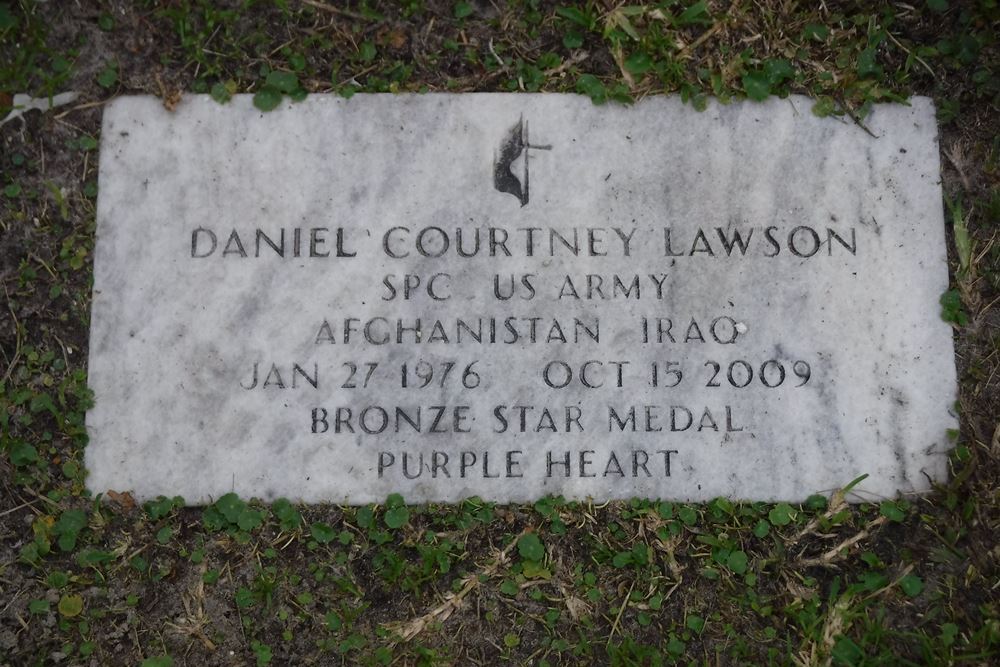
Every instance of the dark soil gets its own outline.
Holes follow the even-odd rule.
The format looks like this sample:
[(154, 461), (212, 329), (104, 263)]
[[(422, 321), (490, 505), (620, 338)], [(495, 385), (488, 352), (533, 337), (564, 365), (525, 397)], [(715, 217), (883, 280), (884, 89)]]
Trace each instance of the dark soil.
[[(683, 6), (662, 3), (674, 22), (625, 13), (641, 40), (613, 27), (617, 2), (587, 2), (582, 25), (550, 2), (277, 2), (0, 0), (0, 117), (15, 93), (79, 92), (76, 102), (44, 113), (32, 111), (0, 129), (0, 353), (0, 665), (127, 665), (169, 655), (176, 665), (315, 664), (767, 664), (996, 664), (1000, 650), (998, 575), (1000, 514), (1000, 143), (995, 2), (954, 3), (941, 14), (924, 4), (825, 3), (825, 9), (778, 2), (707, 2), (705, 21), (682, 22)], [(216, 83), (255, 93), (270, 69), (294, 70), (308, 92), (581, 91), (601, 100), (584, 75), (595, 75), (608, 98), (662, 93), (744, 95), (740, 74), (771, 58), (789, 58), (802, 75), (773, 89), (830, 98), (860, 117), (876, 86), (898, 95), (930, 94), (941, 111), (941, 161), (945, 196), (960, 202), (972, 241), (971, 268), (960, 270), (951, 211), (946, 208), (953, 279), (966, 319), (955, 327), (961, 421), (950, 483), (927, 497), (901, 500), (897, 506), (795, 507), (787, 524), (771, 505), (633, 503), (415, 506), (405, 527), (387, 530), (381, 507), (370, 524), (359, 508), (301, 507), (302, 521), (283, 527), (275, 510), (251, 531), (207, 527), (203, 508), (137, 508), (127, 494), (97, 502), (84, 491), (82, 420), (90, 401), (86, 373), (98, 157), (102, 105), (118, 94), (153, 94), (174, 105), (180, 91), (208, 91)], [(627, 79), (615, 53), (620, 43), (646, 49), (664, 70)], [(517, 548), (501, 551), (527, 530), (539, 534), (547, 550), (541, 573), (529, 571)], [(872, 26), (889, 26), (874, 51), (881, 71), (858, 76), (859, 55), (880, 33)], [(74, 541), (60, 540), (77, 509), (86, 517)], [(798, 38), (812, 24), (831, 28), (825, 41)], [(746, 572), (726, 559), (736, 550), (748, 555)], [(316, 524), (332, 526), (336, 540), (317, 540)], [(398, 636), (430, 613), (412, 639)], [(638, 547), (638, 556), (627, 564), (614, 557)]]

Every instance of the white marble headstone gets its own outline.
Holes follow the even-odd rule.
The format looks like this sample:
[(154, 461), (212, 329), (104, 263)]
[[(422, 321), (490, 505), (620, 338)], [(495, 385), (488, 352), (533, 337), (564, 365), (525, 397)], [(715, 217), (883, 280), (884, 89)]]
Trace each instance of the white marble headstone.
[(207, 502), (231, 490), (246, 496), (367, 504), (398, 491), (409, 501), (452, 501), (473, 495), (496, 501), (523, 501), (549, 494), (602, 500), (616, 498), (799, 500), (869, 474), (854, 499), (925, 491), (946, 476), (956, 377), (950, 328), (939, 317), (938, 299), (948, 282), (934, 110), (928, 99), (878, 107), (865, 122), (876, 138), (846, 119), (815, 117), (806, 98), (719, 105), (699, 113), (674, 98), (650, 98), (632, 107), (600, 106), (573, 95), (320, 95), (261, 114), (244, 95), (221, 106), (207, 96), (187, 96), (173, 112), (147, 96), (119, 98), (104, 108), (89, 375), (97, 404), (87, 416), (89, 488)]

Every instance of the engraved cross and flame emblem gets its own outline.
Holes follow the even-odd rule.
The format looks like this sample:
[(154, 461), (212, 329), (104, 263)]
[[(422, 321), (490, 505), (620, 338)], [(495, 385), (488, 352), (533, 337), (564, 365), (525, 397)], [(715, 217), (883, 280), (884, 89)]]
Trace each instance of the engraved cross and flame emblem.
[[(530, 198), (529, 179), (529, 159), (531, 150), (552, 150), (552, 145), (530, 144), (528, 123), (522, 115), (516, 124), (511, 127), (505, 135), (501, 143), (499, 151), (494, 153), (494, 188), (500, 192), (514, 195), (520, 202), (522, 207), (526, 206)], [(523, 159), (520, 177), (513, 172), (515, 164), (523, 154)]]

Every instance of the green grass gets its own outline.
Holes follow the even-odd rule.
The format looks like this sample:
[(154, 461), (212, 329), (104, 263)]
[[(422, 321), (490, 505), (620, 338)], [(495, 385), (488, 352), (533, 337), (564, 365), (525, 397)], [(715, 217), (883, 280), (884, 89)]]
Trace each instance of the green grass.
[[(790, 3), (665, 2), (647, 5), (447, 2), (352, 3), (177, 0), (168, 3), (136, 2), (121, 14), (98, 2), (68, 3), (0, 2), (0, 116), (19, 92), (45, 97), (72, 88), (82, 95), (73, 105), (6, 124), (0, 131), (0, 484), (0, 650), (12, 664), (47, 664), (57, 652), (72, 661), (105, 664), (230, 664), (289, 664), (497, 664), (787, 664), (810, 665), (989, 664), (1000, 652), (997, 574), (1000, 341), (997, 308), (1000, 291), (1000, 156), (996, 29), (1000, 16), (995, 2), (915, 2), (913, 7), (828, 2), (829, 11)], [(951, 481), (928, 497), (852, 506), (816, 496), (801, 505), (729, 502), (690, 504), (638, 500), (598, 506), (549, 497), (532, 504), (500, 506), (474, 499), (455, 505), (408, 506), (399, 496), (367, 507), (305, 507), (224, 496), (207, 508), (186, 508), (178, 497), (137, 506), (126, 493), (97, 501), (84, 490), (85, 413), (92, 401), (85, 377), (101, 103), (120, 93), (152, 93), (175, 105), (178, 91), (207, 92), (223, 104), (235, 92), (253, 93), (260, 108), (315, 92), (576, 91), (601, 104), (627, 103), (651, 94), (678, 93), (697, 111), (709, 102), (805, 93), (814, 99), (813, 112), (862, 123), (873, 103), (931, 94), (939, 111), (953, 284), (942, 300), (943, 316), (955, 326), (961, 384)]]

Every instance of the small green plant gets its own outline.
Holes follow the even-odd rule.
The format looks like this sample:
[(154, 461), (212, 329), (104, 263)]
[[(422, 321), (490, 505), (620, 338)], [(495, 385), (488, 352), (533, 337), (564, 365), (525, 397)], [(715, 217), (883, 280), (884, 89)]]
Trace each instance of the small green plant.
[(144, 503), (143, 508), (150, 520), (154, 521), (158, 521), (170, 515), (176, 509), (184, 506), (184, 499), (179, 496), (168, 498), (164, 496), (159, 496), (155, 499)]
[(402, 527), (409, 521), (409, 511), (402, 496), (394, 493), (389, 495), (386, 502), (384, 518), (385, 525), (390, 529), (394, 530)]
[(787, 88), (783, 88), (782, 84), (788, 80), (793, 79), (795, 75), (795, 70), (789, 61), (784, 59), (768, 59), (758, 68), (752, 69), (742, 76), (742, 81), (747, 97), (753, 100), (762, 101), (774, 93), (787, 95)]
[(941, 316), (944, 321), (960, 326), (964, 326), (968, 324), (968, 315), (963, 308), (961, 297), (959, 291), (954, 289), (944, 292), (940, 298), (941, 312)]
[(257, 528), (262, 524), (264, 516), (263, 512), (250, 507), (234, 493), (224, 494), (218, 501), (205, 509), (203, 515), (203, 524), (210, 530), (225, 530), (231, 533), (248, 532)]
[(895, 501), (887, 500), (880, 504), (880, 511), (881, 515), (894, 522), (902, 522), (906, 517), (907, 504), (903, 501)]
[(97, 76), (96, 81), (102, 88), (109, 89), (117, 84), (119, 76), (118, 71), (118, 66), (115, 64), (107, 63)]
[(313, 538), (318, 544), (326, 544), (332, 542), (336, 536), (335, 530), (329, 525), (323, 522), (315, 522), (310, 527), (310, 531)]
[(254, 653), (258, 667), (263, 667), (270, 664), (273, 656), (271, 647), (265, 643), (255, 640), (251, 642), (251, 647)]
[(795, 511), (788, 503), (778, 503), (774, 508), (769, 511), (768, 515), (768, 519), (773, 526), (783, 527), (789, 525), (795, 517)]
[(158, 656), (147, 658), (141, 663), (141, 667), (174, 667), (174, 659), (168, 655), (161, 655), (163, 656)]
[(307, 93), (301, 86), (298, 76), (292, 72), (273, 70), (268, 73), (263, 84), (253, 97), (253, 105), (262, 111), (270, 111), (276, 108), (281, 102), (283, 95), (287, 95), (294, 101), (300, 101), (306, 98)]
[(615, 554), (612, 560), (612, 564), (617, 568), (625, 568), (631, 566), (639, 568), (647, 566), (650, 562), (650, 552), (647, 544), (641, 543), (636, 543), (632, 548), (626, 551), (621, 551)]
[(72, 509), (66, 511), (61, 514), (59, 519), (53, 526), (52, 531), (58, 538), (58, 545), (61, 551), (66, 552), (70, 552), (75, 549), (78, 537), (80, 533), (87, 525), (87, 518), (85, 513), (81, 510)]
[(536, 533), (527, 533), (518, 540), (517, 548), (520, 555), (524, 560), (539, 562), (543, 560), (545, 555), (545, 550), (541, 540)]
[(74, 594), (66, 594), (61, 597), (57, 607), (59, 614), (65, 618), (72, 618), (78, 616), (82, 613), (84, 606), (84, 602), (82, 596)]
[(291, 502), (284, 498), (278, 498), (272, 505), (271, 510), (273, 515), (278, 519), (280, 530), (284, 532), (294, 531), (301, 527), (302, 523), (302, 517), (299, 511)]
[(237, 86), (235, 82), (231, 80), (225, 83), (217, 82), (211, 87), (210, 94), (213, 99), (220, 104), (225, 104), (229, 102), (237, 90)]

